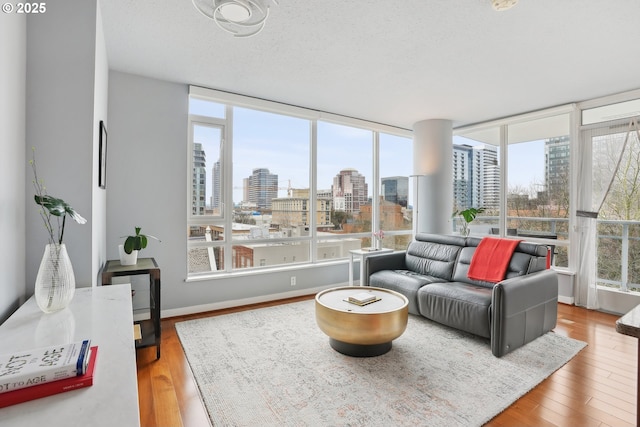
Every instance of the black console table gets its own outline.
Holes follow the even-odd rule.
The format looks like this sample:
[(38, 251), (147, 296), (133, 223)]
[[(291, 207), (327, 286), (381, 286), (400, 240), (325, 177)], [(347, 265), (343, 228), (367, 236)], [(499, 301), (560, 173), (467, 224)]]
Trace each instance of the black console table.
[(160, 269), (154, 258), (138, 258), (137, 264), (128, 266), (122, 266), (119, 260), (108, 260), (102, 270), (102, 285), (111, 285), (111, 281), (113, 277), (129, 276), (147, 274), (150, 276), (150, 319), (133, 322), (140, 325), (142, 335), (141, 339), (136, 340), (136, 348), (140, 348), (152, 346), (156, 346), (156, 357), (160, 359), (161, 327), (160, 315), (161, 303), (161, 276)]

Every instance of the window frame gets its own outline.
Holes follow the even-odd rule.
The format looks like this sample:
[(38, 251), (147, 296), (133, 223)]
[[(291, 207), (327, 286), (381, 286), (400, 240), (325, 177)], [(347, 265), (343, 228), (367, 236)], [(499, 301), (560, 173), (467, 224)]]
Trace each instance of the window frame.
[[(495, 139), (494, 145), (500, 148), (498, 157), (499, 163), (500, 189), (500, 207), (498, 219), (499, 229), (506, 232), (508, 211), (507, 201), (508, 187), (508, 145), (518, 142), (509, 139), (509, 127), (526, 124), (538, 120), (550, 119), (564, 115), (568, 115), (568, 131), (570, 151), (569, 194), (570, 213), (568, 218), (570, 231), (566, 240), (553, 240), (541, 238), (527, 238), (527, 240), (543, 244), (561, 246), (570, 249), (575, 221), (575, 214), (571, 208), (575, 203), (576, 181), (575, 176), (576, 164), (578, 157), (576, 150), (578, 145), (577, 126), (577, 119), (579, 112), (576, 104), (568, 104), (543, 110), (467, 126), (458, 127), (453, 129), (453, 135), (466, 137), (470, 134), (489, 136)], [(577, 263), (576, 257), (569, 253), (568, 268), (575, 271)]]
[[(189, 86), (189, 99), (195, 98), (225, 105), (225, 118), (217, 118), (188, 114), (189, 127), (188, 160), (188, 201), (187, 232), (191, 226), (197, 225), (222, 224), (225, 230), (233, 230), (233, 112), (236, 107), (283, 115), (310, 121), (309, 194), (317, 194), (317, 174), (318, 121), (363, 129), (373, 133), (372, 155), (373, 159), (371, 193), (373, 202), (379, 191), (380, 182), (379, 169), (379, 134), (383, 133), (412, 139), (414, 131), (382, 124), (310, 109), (194, 86)], [(223, 176), (222, 202), (224, 207), (221, 216), (203, 215), (191, 215), (191, 200), (192, 196), (191, 179), (193, 172), (193, 128), (198, 123), (223, 128), (221, 153)], [(224, 266), (223, 270), (194, 273), (189, 273), (189, 254), (187, 254), (187, 281), (198, 280), (206, 280), (237, 275), (259, 273), (265, 270), (275, 271), (322, 263), (343, 262), (348, 260), (347, 253), (338, 258), (322, 258), (318, 256), (318, 248), (327, 238), (318, 234), (316, 213), (317, 207), (316, 197), (309, 197), (309, 203), (309, 223), (309, 236), (269, 239), (255, 239), (251, 243), (287, 243), (308, 242), (310, 250), (309, 261), (299, 261), (295, 263), (262, 266), (259, 260), (253, 260), (259, 264), (248, 269), (232, 267), (233, 248), (242, 242), (226, 234), (224, 240), (207, 242), (202, 241), (188, 242), (187, 249), (220, 247), (224, 248)], [(379, 204), (372, 203), (372, 219), (376, 219), (370, 232), (332, 235), (331, 239), (340, 240), (370, 238), (372, 232), (378, 231), (379, 223)], [(411, 234), (412, 229), (391, 232), (390, 234)]]
[[(193, 177), (194, 160), (193, 155), (194, 147), (196, 143), (194, 139), (195, 135), (194, 129), (199, 126), (219, 129), (221, 137), (220, 146), (221, 176), (221, 201), (222, 207), (219, 215), (212, 214), (210, 215), (194, 215), (191, 209), (189, 211), (188, 223), (208, 223), (212, 221), (220, 222), (225, 216), (225, 185), (226, 181), (225, 170), (227, 169), (224, 162), (226, 149), (226, 124), (224, 119), (218, 119), (209, 117), (194, 115), (190, 115), (189, 124), (188, 147), (188, 171), (189, 179)], [(188, 197), (190, 203), (192, 200), (193, 188), (190, 180), (188, 183)]]

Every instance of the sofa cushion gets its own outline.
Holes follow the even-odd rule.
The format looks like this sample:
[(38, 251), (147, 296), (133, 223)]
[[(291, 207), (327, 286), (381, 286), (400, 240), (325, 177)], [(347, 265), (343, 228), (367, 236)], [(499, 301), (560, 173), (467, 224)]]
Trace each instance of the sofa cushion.
[(417, 293), (420, 288), (426, 285), (437, 282), (444, 282), (440, 278), (422, 275), (411, 271), (403, 270), (383, 270), (372, 274), (369, 278), (369, 286), (378, 287), (392, 290), (400, 293), (407, 297), (409, 301), (408, 309), (410, 314), (419, 314), (417, 303)]
[(406, 257), (405, 262), (407, 269), (423, 275), (436, 277), (447, 281), (452, 280), (455, 264), (461, 249), (464, 245), (465, 239), (458, 236), (445, 236), (425, 234), (418, 234), (413, 242), (411, 242), (406, 252)]
[(491, 326), (490, 322), (492, 294), (492, 289), (459, 282), (445, 282), (443, 283), (434, 283), (420, 288), (417, 294), (418, 308), (420, 314), (427, 318), (443, 324), (481, 336), (491, 338)]

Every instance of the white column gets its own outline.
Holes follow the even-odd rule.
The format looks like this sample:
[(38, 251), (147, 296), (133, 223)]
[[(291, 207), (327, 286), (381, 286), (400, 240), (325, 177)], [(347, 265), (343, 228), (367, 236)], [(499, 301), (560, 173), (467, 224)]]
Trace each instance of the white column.
[(414, 160), (413, 168), (415, 191), (414, 222), (414, 231), (419, 232), (448, 234), (452, 233), (450, 218), (453, 207), (452, 157), (453, 153), (452, 140), (452, 124), (450, 120), (434, 119), (421, 121), (414, 124), (413, 156)]

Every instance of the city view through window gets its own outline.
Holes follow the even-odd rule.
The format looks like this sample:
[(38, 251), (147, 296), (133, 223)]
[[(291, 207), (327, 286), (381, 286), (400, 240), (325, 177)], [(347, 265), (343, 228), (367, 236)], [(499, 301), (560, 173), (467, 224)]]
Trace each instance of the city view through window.
[[(312, 156), (313, 120), (234, 106), (228, 110), (221, 104), (197, 100), (191, 106), (191, 115), (209, 118), (193, 122), (193, 154), (192, 217), (189, 228), (189, 272), (194, 273), (226, 270), (225, 263), (231, 263), (231, 270), (346, 258), (349, 250), (376, 245), (371, 233), (380, 229), (385, 231), (384, 246), (400, 250), (405, 249), (411, 238), (413, 216), (412, 141), (408, 138), (319, 120), (315, 122), (315, 148)], [(486, 210), (474, 223), (473, 234), (499, 234), (501, 175), (506, 174), (508, 184), (506, 233), (545, 239), (568, 239), (569, 138), (565, 135), (533, 139), (525, 138), (541, 132), (525, 132), (516, 127), (507, 147), (507, 171), (503, 172), (500, 165), (501, 147), (498, 128), (485, 132), (481, 139), (472, 134), (454, 137), (452, 172), (454, 211), (480, 206)], [(555, 265), (567, 265), (567, 247), (554, 247)], [(233, 140), (225, 144), (225, 129), (232, 129)], [(311, 197), (312, 177), (315, 182), (315, 197)], [(225, 164), (231, 165), (232, 173), (225, 173)], [(225, 246), (232, 254), (225, 259)], [(374, 178), (374, 163), (379, 167)], [(453, 220), (452, 232), (458, 231)]]
[[(479, 234), (501, 234), (528, 239), (536, 239), (549, 245), (552, 265), (568, 267), (568, 244), (557, 244), (551, 241), (569, 241), (570, 150), (569, 125), (569, 114), (561, 114), (548, 117), (464, 132), (454, 136), (454, 209), (460, 210), (472, 207), (485, 209), (473, 223), (472, 232)], [(505, 209), (505, 230), (500, 230), (501, 209)], [(503, 206), (501, 195), (504, 190), (506, 198)], [(502, 157), (506, 160), (506, 165), (501, 164)]]
[[(371, 232), (381, 229), (385, 232), (383, 245), (404, 250), (409, 241), (412, 224), (412, 206), (409, 177), (412, 164), (412, 147), (410, 138), (382, 133), (367, 129), (267, 112), (234, 106), (229, 114), (216, 103), (210, 111), (205, 100), (197, 100), (191, 107), (192, 123), (192, 167), (191, 216), (188, 233), (189, 249), (189, 272), (194, 274), (229, 270), (225, 267), (231, 262), (231, 270), (346, 258), (350, 250), (374, 245)], [(378, 178), (374, 177), (374, 146), (380, 149)], [(312, 155), (312, 126), (316, 127), (314, 155)], [(232, 141), (225, 141), (225, 129), (232, 129)], [(225, 172), (225, 164), (231, 165), (231, 171)], [(315, 197), (310, 193), (314, 181)]]
[[(324, 261), (347, 258), (350, 250), (377, 245), (371, 233), (384, 229), (382, 246), (404, 251), (412, 236), (413, 208), (412, 145), (411, 135), (400, 136), (375, 129), (304, 117), (304, 114), (281, 114), (242, 107), (225, 105), (192, 97), (190, 101), (191, 199), (187, 234), (189, 274), (193, 275)], [(485, 209), (470, 226), (473, 235), (505, 234), (544, 243), (550, 246), (553, 266), (568, 267), (570, 246), (571, 143), (569, 135), (569, 113), (562, 113), (541, 118), (455, 132), (453, 143), (453, 211), (474, 207)], [(640, 277), (640, 268), (633, 260), (640, 259), (640, 197), (640, 150), (636, 136), (632, 135), (598, 219), (598, 284), (636, 291)], [(606, 179), (601, 176), (614, 169), (615, 151), (626, 133), (603, 125), (604, 130), (591, 136), (591, 140), (594, 200)], [(460, 218), (452, 217), (452, 232), (458, 231)]]

